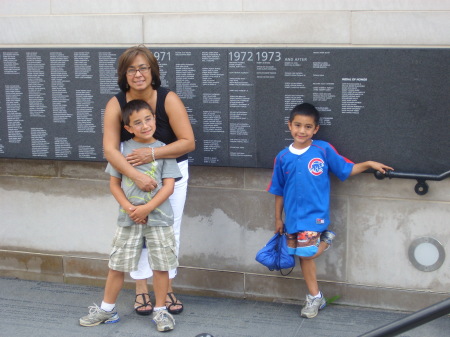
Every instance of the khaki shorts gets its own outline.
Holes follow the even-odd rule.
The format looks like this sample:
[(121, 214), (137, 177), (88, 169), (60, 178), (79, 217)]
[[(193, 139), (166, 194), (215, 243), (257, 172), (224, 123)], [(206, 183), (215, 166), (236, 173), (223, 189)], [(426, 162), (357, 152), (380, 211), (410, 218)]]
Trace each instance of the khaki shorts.
[(143, 246), (143, 241), (145, 238), (148, 251), (148, 257), (150, 266), (153, 270), (160, 271), (168, 271), (178, 267), (178, 263), (175, 246), (175, 238), (172, 226), (157, 226), (133, 225), (125, 227), (118, 227), (115, 234), (112, 245), (113, 247), (110, 255), (109, 264), (109, 269), (125, 272), (129, 272), (137, 270), (139, 260)]

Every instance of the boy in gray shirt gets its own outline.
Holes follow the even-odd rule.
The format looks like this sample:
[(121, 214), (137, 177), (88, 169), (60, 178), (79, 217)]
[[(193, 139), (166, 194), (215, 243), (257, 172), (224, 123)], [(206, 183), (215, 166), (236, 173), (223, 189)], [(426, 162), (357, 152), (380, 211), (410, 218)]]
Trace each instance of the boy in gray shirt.
[[(115, 303), (124, 282), (124, 274), (137, 269), (144, 241), (149, 253), (149, 262), (154, 273), (153, 286), (156, 299), (153, 318), (159, 332), (173, 330), (175, 322), (171, 314), (166, 311), (165, 300), (168, 289), (169, 281), (168, 271), (178, 266), (178, 261), (175, 252), (175, 239), (172, 227), (173, 221), (173, 212), (168, 198), (173, 192), (175, 180), (182, 177), (175, 159), (155, 159), (153, 155), (153, 161), (135, 168), (150, 176), (158, 182), (158, 187), (149, 193), (141, 190), (127, 177), (122, 175), (109, 164), (105, 170), (110, 174), (110, 188), (111, 192), (120, 205), (117, 230), (113, 242), (113, 248), (110, 255), (108, 276), (101, 308), (96, 305), (90, 307), (89, 315), (80, 318), (80, 326), (94, 326), (104, 323), (114, 323), (119, 321), (119, 317), (115, 307)], [(122, 112), (122, 117), (125, 129), (129, 132), (135, 134), (133, 138), (121, 144), (124, 157), (136, 148), (147, 147), (153, 148), (166, 145), (153, 137), (156, 127), (155, 115), (148, 104), (141, 100), (134, 100), (127, 103)]]

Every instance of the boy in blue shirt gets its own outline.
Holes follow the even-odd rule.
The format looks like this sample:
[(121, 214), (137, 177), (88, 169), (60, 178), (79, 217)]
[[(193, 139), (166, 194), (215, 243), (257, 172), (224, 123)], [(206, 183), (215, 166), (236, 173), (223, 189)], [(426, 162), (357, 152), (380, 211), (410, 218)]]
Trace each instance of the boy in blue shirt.
[[(168, 271), (178, 266), (178, 260), (175, 251), (175, 238), (173, 228), (173, 211), (168, 198), (173, 193), (175, 180), (182, 177), (176, 159), (156, 159), (153, 155), (153, 161), (135, 168), (150, 176), (158, 182), (157, 188), (150, 192), (141, 191), (128, 177), (122, 175), (109, 164), (105, 170), (110, 174), (110, 190), (120, 206), (116, 233), (113, 242), (113, 247), (109, 261), (109, 270), (102, 303), (100, 308), (96, 305), (90, 307), (89, 315), (80, 318), (79, 323), (83, 326), (94, 326), (104, 323), (115, 323), (119, 321), (119, 317), (115, 307), (115, 303), (124, 282), (124, 274), (138, 269), (138, 263), (145, 240), (148, 251), (148, 258), (154, 274), (153, 285), (156, 299), (153, 316), (158, 332), (174, 330), (175, 320), (167, 310), (165, 304), (166, 295), (168, 291), (169, 281)], [(165, 145), (153, 137), (156, 127), (155, 115), (148, 104), (141, 100), (132, 100), (125, 105), (122, 112), (122, 117), (127, 131), (134, 134), (133, 138), (121, 144), (122, 152), (124, 156), (141, 147), (153, 148)]]
[[(288, 126), (294, 141), (288, 148), (282, 150), (276, 157), (274, 165), (272, 180), (267, 189), (268, 192), (275, 195), (275, 233), (282, 233), (286, 227), (288, 247), (290, 254), (298, 255), (302, 271), (309, 293), (306, 297), (306, 303), (301, 312), (301, 317), (312, 318), (317, 316), (319, 310), (325, 308), (326, 302), (317, 282), (315, 259), (323, 253), (330, 246), (335, 234), (327, 229), (329, 225), (329, 211), (330, 185), (329, 172), (333, 172), (341, 181), (372, 168), (383, 173), (392, 168), (378, 162), (370, 161), (355, 164), (338, 153), (332, 145), (324, 141), (311, 139), (319, 129), (319, 113), (315, 107), (307, 102), (294, 107), (290, 115)], [(282, 217), (283, 209), (285, 214), (285, 222)]]

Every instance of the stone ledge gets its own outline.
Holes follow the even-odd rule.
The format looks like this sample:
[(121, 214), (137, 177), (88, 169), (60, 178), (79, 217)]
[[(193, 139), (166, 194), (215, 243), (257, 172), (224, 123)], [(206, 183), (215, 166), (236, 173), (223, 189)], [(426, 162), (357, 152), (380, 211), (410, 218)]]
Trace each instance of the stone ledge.
[[(204, 269), (187, 267), (180, 267), (174, 286), (177, 292), (192, 295), (216, 297), (245, 298), (255, 300), (301, 304), (304, 300), (306, 289), (304, 281), (298, 277), (284, 277), (277, 273), (272, 276), (256, 274)], [(106, 258), (89, 258), (0, 250), (0, 277), (15, 277), (20, 279), (86, 285), (104, 287), (108, 269)], [(443, 300), (448, 297), (449, 293), (428, 292), (403, 289), (385, 288), (319, 280), (321, 288), (328, 298), (339, 296), (336, 304), (407, 311), (415, 311)], [(124, 287), (128, 289), (134, 289), (134, 281), (127, 275)], [(152, 289), (150, 281), (149, 289)]]

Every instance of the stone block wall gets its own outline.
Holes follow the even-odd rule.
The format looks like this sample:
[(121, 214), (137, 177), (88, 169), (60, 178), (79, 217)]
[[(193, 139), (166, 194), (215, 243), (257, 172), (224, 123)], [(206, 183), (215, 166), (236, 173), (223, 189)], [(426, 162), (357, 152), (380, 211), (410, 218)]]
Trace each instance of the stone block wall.
[[(450, 0), (415, 1), (346, 0), (328, 1), (286, 0), (276, 2), (268, 0), (169, 0), (163, 1), (141, 0), (129, 1), (109, 0), (23, 0), (0, 2), (0, 47), (113, 47), (140, 44), (190, 47), (203, 46), (363, 47), (404, 47), (449, 48)], [(332, 227), (338, 234), (334, 247), (317, 261), (318, 277), (326, 296), (341, 295), (338, 303), (405, 310), (416, 310), (450, 296), (450, 260), (448, 256), (440, 268), (431, 272), (418, 271), (409, 261), (408, 248), (418, 237), (435, 237), (448, 253), (450, 238), (450, 180), (429, 183), (429, 192), (422, 197), (414, 193), (415, 181), (398, 179), (377, 181), (372, 174), (363, 174), (342, 182), (332, 179)], [(0, 276), (60, 282), (103, 285), (107, 269), (107, 259), (118, 207), (109, 191), (103, 163), (12, 159), (2, 158), (0, 164)], [(188, 196), (183, 223), (179, 274), (174, 285), (180, 292), (295, 302), (303, 300), (306, 291), (299, 266), (287, 277), (269, 271), (254, 261), (255, 252), (273, 235), (274, 198), (265, 191), (272, 171), (265, 169), (207, 167), (191, 167)]]

